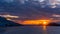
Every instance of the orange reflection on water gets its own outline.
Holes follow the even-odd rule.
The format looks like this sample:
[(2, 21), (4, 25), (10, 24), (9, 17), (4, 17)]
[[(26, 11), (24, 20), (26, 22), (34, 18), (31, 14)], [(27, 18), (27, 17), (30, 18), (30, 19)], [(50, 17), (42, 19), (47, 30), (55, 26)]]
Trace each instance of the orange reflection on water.
[(44, 31), (45, 29), (46, 31), (47, 26), (42, 26)]
[(43, 34), (47, 34), (47, 26), (42, 26), (43, 30)]

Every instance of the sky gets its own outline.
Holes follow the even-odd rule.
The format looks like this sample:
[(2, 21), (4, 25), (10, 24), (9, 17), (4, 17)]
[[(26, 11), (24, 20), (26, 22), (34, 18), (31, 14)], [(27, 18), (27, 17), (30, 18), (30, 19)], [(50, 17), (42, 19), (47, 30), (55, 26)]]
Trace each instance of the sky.
[[(44, 19), (52, 17), (50, 16), (54, 14), (59, 14), (60, 16), (60, 10), (58, 9), (53, 8), (55, 9), (51, 8), (44, 7), (46, 8), (41, 8), (41, 5), (39, 5), (40, 3), (38, 1), (36, 6), (35, 2), (29, 2), (31, 3), (26, 2), (26, 4), (24, 4), (18, 3), (22, 1), (18, 0), (20, 1), (18, 2), (13, 3), (15, 2), (12, 0), (3, 0), (7, 2), (8, 3), (3, 2), (2, 1), (2, 0), (0, 2), (1, 2), (3, 3), (0, 3), (0, 14), (8, 14), (17, 16), (21, 17), (19, 19), (23, 20), (32, 19)], [(44, 0), (39, 0), (41, 2)], [(2, 4), (3, 4), (3, 5), (2, 6)], [(44, 6), (45, 6), (45, 5), (44, 4)], [(59, 1), (60, 1), (60, 0), (59, 0)]]

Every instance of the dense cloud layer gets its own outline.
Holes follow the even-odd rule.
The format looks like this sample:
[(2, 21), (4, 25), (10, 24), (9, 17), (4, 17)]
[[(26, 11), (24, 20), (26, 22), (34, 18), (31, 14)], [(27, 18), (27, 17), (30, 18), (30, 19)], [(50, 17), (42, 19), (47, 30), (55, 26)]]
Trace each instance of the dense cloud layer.
[[(41, 8), (41, 5), (40, 4), (39, 1), (28, 1), (28, 2), (26, 2), (27, 0), (25, 1), (25, 4), (20, 3), (22, 0), (20, 1), (20, 0), (18, 1), (18, 0), (15, 0), (14, 2), (13, 0), (5, 0), (8, 1), (8, 2), (3, 2), (2, 0), (0, 1), (0, 14), (11, 14), (11, 15), (17, 15), (20, 16), (20, 19), (40, 19), (41, 17), (48, 17), (49, 18), (52, 14), (59, 14), (60, 12), (59, 8), (54, 8), (54, 9), (53, 8), (50, 8), (47, 6), (45, 8)], [(11, 2), (11, 3), (8, 3), (8, 2)], [(13, 1), (13, 2), (12, 1)]]

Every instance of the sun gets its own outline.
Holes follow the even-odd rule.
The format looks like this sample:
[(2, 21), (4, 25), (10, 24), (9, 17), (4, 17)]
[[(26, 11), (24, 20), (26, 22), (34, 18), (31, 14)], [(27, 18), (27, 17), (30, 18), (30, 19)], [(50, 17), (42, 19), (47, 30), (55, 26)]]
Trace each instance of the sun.
[(40, 20), (41, 24), (44, 25), (48, 25), (50, 21), (51, 20)]
[(47, 22), (43, 22), (43, 25), (47, 25), (49, 23)]
[(43, 22), (43, 24), (46, 24), (48, 22)]

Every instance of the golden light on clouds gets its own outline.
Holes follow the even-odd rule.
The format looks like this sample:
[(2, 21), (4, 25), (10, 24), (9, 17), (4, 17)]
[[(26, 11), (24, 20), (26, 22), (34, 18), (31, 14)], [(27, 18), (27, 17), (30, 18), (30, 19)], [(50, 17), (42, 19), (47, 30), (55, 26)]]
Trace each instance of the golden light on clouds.
[(17, 16), (6, 14), (8, 15), (0, 15), (1, 17), (5, 17), (7, 20), (15, 19), (13, 18), (19, 18), (19, 16)]
[(23, 24), (28, 25), (40, 25), (41, 24), (46, 25), (51, 21), (49, 20), (27, 20), (23, 22)]

